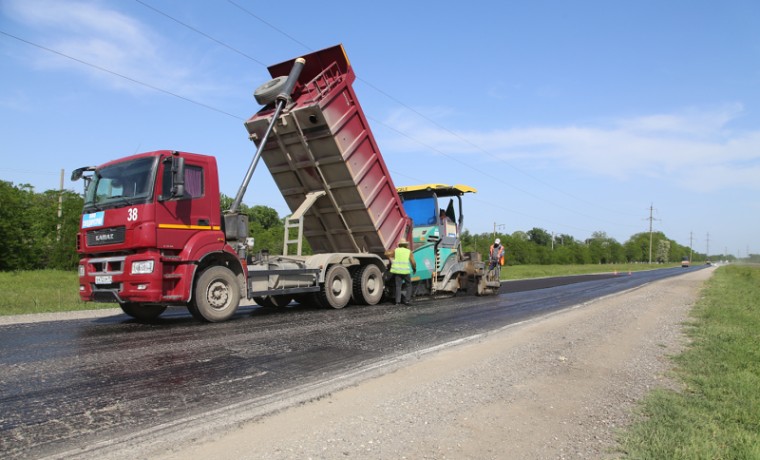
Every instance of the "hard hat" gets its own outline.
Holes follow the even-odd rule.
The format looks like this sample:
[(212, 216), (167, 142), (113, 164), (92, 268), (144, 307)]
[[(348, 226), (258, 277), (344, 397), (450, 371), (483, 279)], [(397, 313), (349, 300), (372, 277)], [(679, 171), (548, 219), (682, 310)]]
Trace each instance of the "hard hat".
[(495, 244), (498, 245), (501, 243), (499, 238), (496, 238), (495, 240)]
[(401, 238), (398, 243), (399, 246), (404, 246), (408, 245), (408, 241), (404, 238)]

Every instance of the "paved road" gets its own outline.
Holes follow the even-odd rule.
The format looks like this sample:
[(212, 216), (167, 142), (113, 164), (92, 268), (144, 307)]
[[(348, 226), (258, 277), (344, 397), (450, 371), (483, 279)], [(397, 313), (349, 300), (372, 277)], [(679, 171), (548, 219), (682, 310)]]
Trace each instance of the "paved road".
[(510, 282), (503, 285), (501, 295), (475, 298), (465, 297), (421, 301), (410, 307), (382, 305), (321, 311), (296, 305), (276, 310), (245, 306), (231, 321), (219, 324), (197, 324), (184, 309), (169, 310), (156, 325), (139, 324), (122, 315), (95, 319), (13, 324), (0, 327), (0, 451), (4, 458), (33, 458), (76, 455), (128, 443), (135, 433), (164, 430), (201, 420), (200, 416), (232, 417), (233, 409), (271, 408), (279, 401), (313, 397), (312, 390), (329, 381), (351, 384), (349, 377), (361, 378), (367, 371), (386, 365), (395, 359), (503, 327), (507, 325), (697, 268), (677, 268), (646, 272)]

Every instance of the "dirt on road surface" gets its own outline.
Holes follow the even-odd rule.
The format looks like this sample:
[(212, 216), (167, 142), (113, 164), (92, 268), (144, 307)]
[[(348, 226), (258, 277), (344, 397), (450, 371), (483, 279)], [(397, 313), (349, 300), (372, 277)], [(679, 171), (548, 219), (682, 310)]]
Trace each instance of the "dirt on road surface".
[(181, 459), (233, 458), (238, 459), (539, 459), (615, 458), (621, 455), (616, 450), (615, 433), (631, 422), (634, 404), (655, 387), (675, 387), (667, 375), (672, 363), (669, 357), (679, 353), (686, 343), (682, 328), (704, 282), (714, 269), (703, 269), (654, 283), (626, 292), (591, 302), (560, 313), (514, 325), (477, 340), (429, 354), (391, 372), (309, 402), (283, 410), (222, 433), (211, 434), (192, 443), (184, 443), (160, 454), (151, 453), (150, 458)]

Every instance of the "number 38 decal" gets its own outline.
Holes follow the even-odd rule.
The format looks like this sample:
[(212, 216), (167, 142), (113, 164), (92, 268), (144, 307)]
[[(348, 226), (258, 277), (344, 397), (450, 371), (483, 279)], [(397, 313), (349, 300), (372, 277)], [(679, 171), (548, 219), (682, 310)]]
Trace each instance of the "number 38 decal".
[(137, 221), (138, 217), (138, 209), (136, 208), (129, 208), (128, 210), (128, 214), (127, 221)]

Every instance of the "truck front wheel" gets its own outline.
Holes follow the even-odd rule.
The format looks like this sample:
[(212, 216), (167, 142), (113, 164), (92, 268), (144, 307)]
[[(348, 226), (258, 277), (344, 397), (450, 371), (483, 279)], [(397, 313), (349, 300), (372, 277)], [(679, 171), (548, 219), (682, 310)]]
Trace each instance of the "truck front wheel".
[(194, 290), (191, 311), (195, 317), (209, 322), (219, 322), (227, 320), (236, 312), (240, 299), (240, 291), (237, 280), (232, 271), (225, 267), (219, 266), (213, 266), (204, 270), (198, 278)]
[(160, 316), (165, 311), (167, 307), (158, 305), (146, 305), (135, 303), (126, 303), (122, 304), (119, 304), (124, 313), (133, 318), (141, 322), (149, 322), (154, 320)]

